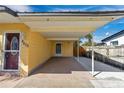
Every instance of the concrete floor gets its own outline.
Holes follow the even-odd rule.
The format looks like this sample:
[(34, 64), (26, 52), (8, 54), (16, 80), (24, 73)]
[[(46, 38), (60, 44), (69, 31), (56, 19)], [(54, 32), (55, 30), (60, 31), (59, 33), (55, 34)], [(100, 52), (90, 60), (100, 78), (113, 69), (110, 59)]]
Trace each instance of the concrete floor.
[(82, 87), (93, 87), (91, 83), (90, 82), (91, 79), (93, 79), (91, 75), (87, 72), (84, 69), (77, 61), (72, 58), (52, 58), (42, 66), (40, 67), (42, 68), (37, 69), (37, 71), (35, 72), (30, 76), (26, 78), (20, 83), (15, 86), (18, 87), (44, 87), (61, 88), (68, 88), (73, 87), (71, 88), (79, 87), (77, 88)]
[[(124, 70), (119, 69), (114, 67), (110, 65), (108, 65), (98, 61), (95, 61), (95, 73), (94, 71), (95, 78), (94, 80), (90, 80), (94, 86), (94, 87), (99, 88), (99, 87), (102, 88), (124, 88)], [(80, 57), (79, 59), (79, 63), (88, 71), (90, 72), (88, 73), (91, 73), (92, 67), (92, 63), (91, 59), (83, 57)]]
[(50, 60), (43, 65), (38, 69), (31, 75), (29, 77), (18, 79), (19, 78), (14, 78), (5, 80), (5, 78), (1, 79), (0, 83), (0, 87), (21, 87), (26, 88), (24, 87), (30, 88), (28, 87), (35, 88), (66, 88), (76, 88), (95, 87), (91, 84), (90, 80), (94, 80), (94, 79), (79, 63), (73, 58), (51, 58)]
[(53, 58), (51, 59), (34, 72), (31, 76), (23, 78), (18, 77), (16, 76), (12, 76), (8, 73), (7, 73), (3, 75), (0, 74), (0, 87), (24, 87), (30, 88), (28, 87), (35, 88), (52, 88), (83, 88), (87, 87), (106, 88), (124, 88), (124, 71), (109, 65), (102, 63), (98, 61), (95, 61), (95, 74), (94, 72), (95, 77), (93, 78), (90, 73), (91, 73), (91, 59), (87, 58), (81, 57), (79, 62), (72, 58)]

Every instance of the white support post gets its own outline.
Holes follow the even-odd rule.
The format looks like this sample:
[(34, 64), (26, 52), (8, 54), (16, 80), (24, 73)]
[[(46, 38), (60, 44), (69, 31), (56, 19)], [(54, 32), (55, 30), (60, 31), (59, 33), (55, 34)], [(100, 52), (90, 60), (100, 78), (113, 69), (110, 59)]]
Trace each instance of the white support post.
[(79, 46), (80, 48), (79, 44), (79, 39), (77, 42), (77, 57), (79, 62), (79, 49), (80, 51)]
[[(94, 76), (94, 38), (92, 38), (92, 76)], [(94, 37), (93, 33), (92, 32), (92, 37)]]

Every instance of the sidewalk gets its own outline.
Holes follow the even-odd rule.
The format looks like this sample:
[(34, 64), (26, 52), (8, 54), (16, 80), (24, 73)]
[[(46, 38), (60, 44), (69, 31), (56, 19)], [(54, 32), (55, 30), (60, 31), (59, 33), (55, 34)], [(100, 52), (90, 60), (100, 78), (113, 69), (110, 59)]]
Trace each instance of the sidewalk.
[[(102, 63), (98, 61), (95, 61), (95, 70), (94, 75), (96, 79), (97, 80), (91, 80), (92, 84), (96, 87), (103, 87), (101, 88), (108, 87), (106, 88), (113, 87), (118, 87), (116, 88), (120, 87), (124, 87), (124, 71), (109, 65)], [(92, 69), (92, 63), (91, 59), (83, 57), (80, 57), (79, 59), (79, 63), (87, 70), (91, 73)]]
[(12, 88), (16, 86), (16, 85), (22, 81), (23, 81), (24, 78), (16, 76), (17, 75), (12, 75), (9, 73), (5, 73), (4, 75), (0, 75), (0, 88)]

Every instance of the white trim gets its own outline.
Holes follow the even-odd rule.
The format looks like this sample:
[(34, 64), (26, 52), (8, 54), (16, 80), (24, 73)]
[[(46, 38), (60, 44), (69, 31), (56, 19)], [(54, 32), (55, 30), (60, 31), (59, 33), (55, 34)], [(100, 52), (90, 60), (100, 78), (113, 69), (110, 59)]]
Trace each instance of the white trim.
[(92, 33), (93, 38), (92, 39), (92, 76), (94, 76), (94, 70), (95, 72), (94, 64), (95, 66), (94, 55), (94, 34)]
[[(62, 42), (56, 42), (55, 49), (55, 56), (59, 57), (62, 56)], [(57, 44), (61, 44), (61, 54), (56, 54), (56, 46)]]
[(78, 62), (79, 60), (79, 55), (80, 57), (79, 52), (80, 52), (79, 49), (80, 51), (79, 39), (77, 41), (77, 52)]
[[(15, 31), (13, 30), (12, 32), (8, 31), (4, 32), (3, 35), (3, 53), (2, 57), (3, 55), (2, 60), (2, 71), (19, 71), (20, 69), (20, 61), (21, 63), (20, 57), (21, 47), (22, 33), (19, 31)], [(6, 52), (4, 51), (9, 52), (13, 51), (16, 52), (14, 51), (19, 52), (19, 57), (18, 62), (19, 60), (18, 65), (18, 69), (14, 70), (15, 69), (11, 69), (7, 70), (9, 69), (4, 69), (4, 62), (5, 58), (4, 60), (5, 53)], [(19, 37), (20, 35), (19, 46), (19, 50), (5, 50), (5, 35), (8, 33), (19, 33), (20, 34)]]

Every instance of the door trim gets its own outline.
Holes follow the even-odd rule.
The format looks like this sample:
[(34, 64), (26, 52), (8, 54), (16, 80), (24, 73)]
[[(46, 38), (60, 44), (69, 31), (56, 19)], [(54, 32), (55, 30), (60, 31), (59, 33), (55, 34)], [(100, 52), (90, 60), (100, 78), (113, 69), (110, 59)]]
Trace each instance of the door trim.
[[(21, 61), (20, 56), (21, 48), (22, 34), (20, 31), (14, 31), (10, 32), (9, 30), (9, 32), (7, 31), (3, 33), (3, 38), (2, 45), (3, 43), (2, 49), (3, 47), (2, 60), (2, 71), (17, 71), (17, 73), (20, 69), (20, 63)], [(19, 51), (18, 49), (19, 54), (18, 65), (18, 69), (4, 69), (4, 62), (5, 58), (4, 60), (5, 50), (5, 37), (7, 33), (19, 33), (20, 34), (19, 47)], [(9, 51), (11, 51), (10, 49)], [(14, 50), (13, 49), (13, 51), (14, 51)]]
[[(62, 56), (62, 42), (56, 42), (55, 47), (55, 56), (57, 57)], [(56, 46), (57, 44), (61, 44), (61, 54), (57, 54), (56, 51)]]

